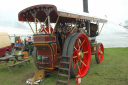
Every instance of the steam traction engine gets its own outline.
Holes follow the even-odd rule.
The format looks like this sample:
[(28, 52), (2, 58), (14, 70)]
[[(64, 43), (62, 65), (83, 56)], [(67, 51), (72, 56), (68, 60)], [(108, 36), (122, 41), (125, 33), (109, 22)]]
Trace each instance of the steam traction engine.
[[(67, 72), (68, 76), (73, 77), (77, 76), (75, 75), (80, 75), (80, 77), (84, 77), (87, 73), (89, 69), (91, 58), (91, 54), (95, 54), (96, 59), (97, 63), (101, 63), (103, 61), (104, 55), (104, 48), (102, 43), (98, 43), (94, 40), (98, 34), (99, 30), (98, 25), (99, 27), (99, 23), (104, 23), (108, 21), (107, 20), (88, 16), (86, 16), (86, 13), (82, 14), (71, 13), (62, 11), (60, 11), (53, 5), (35, 5), (37, 6), (32, 6), (25, 9), (20, 12), (19, 13), (18, 17), (19, 21), (23, 21), (28, 22), (32, 30), (34, 34), (33, 36), (34, 42), (34, 48), (33, 55), (32, 55), (34, 59), (36, 67), (39, 69), (44, 69), (48, 71), (49, 71), (53, 70), (57, 68), (68, 71)], [(34, 32), (30, 23), (29, 22), (34, 22), (35, 24), (35, 32)], [(64, 82), (60, 80), (58, 80), (56, 81), (59, 82)], [(65, 75), (59, 74), (63, 77)], [(70, 69), (68, 69), (68, 66), (70, 66)]]

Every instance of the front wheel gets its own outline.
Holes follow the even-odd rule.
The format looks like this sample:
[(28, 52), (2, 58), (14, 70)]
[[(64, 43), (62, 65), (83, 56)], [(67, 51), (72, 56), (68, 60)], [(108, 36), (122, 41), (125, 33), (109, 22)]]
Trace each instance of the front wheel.
[(97, 64), (101, 63), (103, 61), (104, 57), (104, 48), (102, 43), (98, 43), (97, 46), (97, 51), (95, 55), (95, 57)]

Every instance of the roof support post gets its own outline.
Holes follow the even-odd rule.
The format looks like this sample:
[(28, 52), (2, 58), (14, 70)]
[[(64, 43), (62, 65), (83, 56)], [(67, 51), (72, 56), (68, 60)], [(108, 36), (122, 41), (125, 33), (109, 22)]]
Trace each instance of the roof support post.
[(90, 21), (88, 21), (89, 31), (89, 37), (90, 35)]
[(59, 19), (59, 15), (56, 21), (56, 24), (55, 24), (53, 32), (52, 31), (52, 35), (53, 33), (54, 32)]
[(77, 18), (76, 20), (76, 29), (77, 27)]
[(99, 22), (97, 22), (98, 28), (98, 35), (99, 33)]
[(48, 16), (48, 20), (49, 30), (49, 35), (51, 32), (50, 21), (50, 16)]
[(34, 18), (35, 20), (35, 25), (36, 35), (37, 33), (37, 25), (36, 18)]
[(34, 35), (34, 32), (30, 24), (27, 19), (26, 17), (26, 19)]
[(100, 34), (104, 26), (104, 22), (100, 30), (99, 34)]

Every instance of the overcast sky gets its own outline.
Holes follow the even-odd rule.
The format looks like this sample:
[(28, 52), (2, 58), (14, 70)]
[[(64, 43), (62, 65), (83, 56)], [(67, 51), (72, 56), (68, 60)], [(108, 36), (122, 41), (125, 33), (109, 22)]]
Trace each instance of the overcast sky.
[[(30, 6), (41, 4), (51, 4), (56, 5), (58, 9), (61, 9), (69, 11), (78, 12), (83, 12), (83, 0), (1, 0), (0, 5), (0, 26), (8, 26), (18, 28), (18, 27), (21, 28), (29, 28), (23, 23), (18, 21), (18, 13), (22, 10)], [(128, 19), (128, 0), (88, 0), (89, 12), (92, 15), (100, 17), (105, 17), (106, 14), (108, 20), (114, 22), (116, 24), (120, 24), (121, 22), (123, 26), (126, 19), (127, 21)]]

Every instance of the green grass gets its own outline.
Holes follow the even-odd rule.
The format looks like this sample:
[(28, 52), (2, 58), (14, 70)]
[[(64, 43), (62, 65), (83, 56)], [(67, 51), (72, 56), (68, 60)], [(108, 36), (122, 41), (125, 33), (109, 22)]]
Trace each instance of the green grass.
[[(81, 79), (82, 84), (80, 85), (128, 85), (128, 48), (106, 48), (105, 50), (105, 54), (103, 62), (99, 64), (97, 64), (95, 60), (95, 56), (93, 55), (91, 58), (91, 63), (90, 68), (86, 76), (82, 78)], [(34, 62), (32, 59), (31, 61), (28, 68), (25, 64), (24, 62), (23, 65), (25, 66), (21, 67), (17, 67), (19, 66), (13, 67), (11, 68), (13, 72), (14, 73), (10, 73), (10, 72), (7, 67), (0, 67), (0, 85), (25, 85), (26, 80), (31, 77), (32, 77), (35, 71), (37, 70), (34, 64)], [(45, 79), (45, 84), (48, 85), (55, 85), (56, 83), (57, 76), (57, 72), (52, 74), (51, 73), (50, 77)], [(73, 79), (70, 79), (70, 85), (75, 85), (75, 78), (71, 78)], [(31, 55), (30, 58), (32, 58)], [(42, 82), (41, 85), (43, 85)]]

